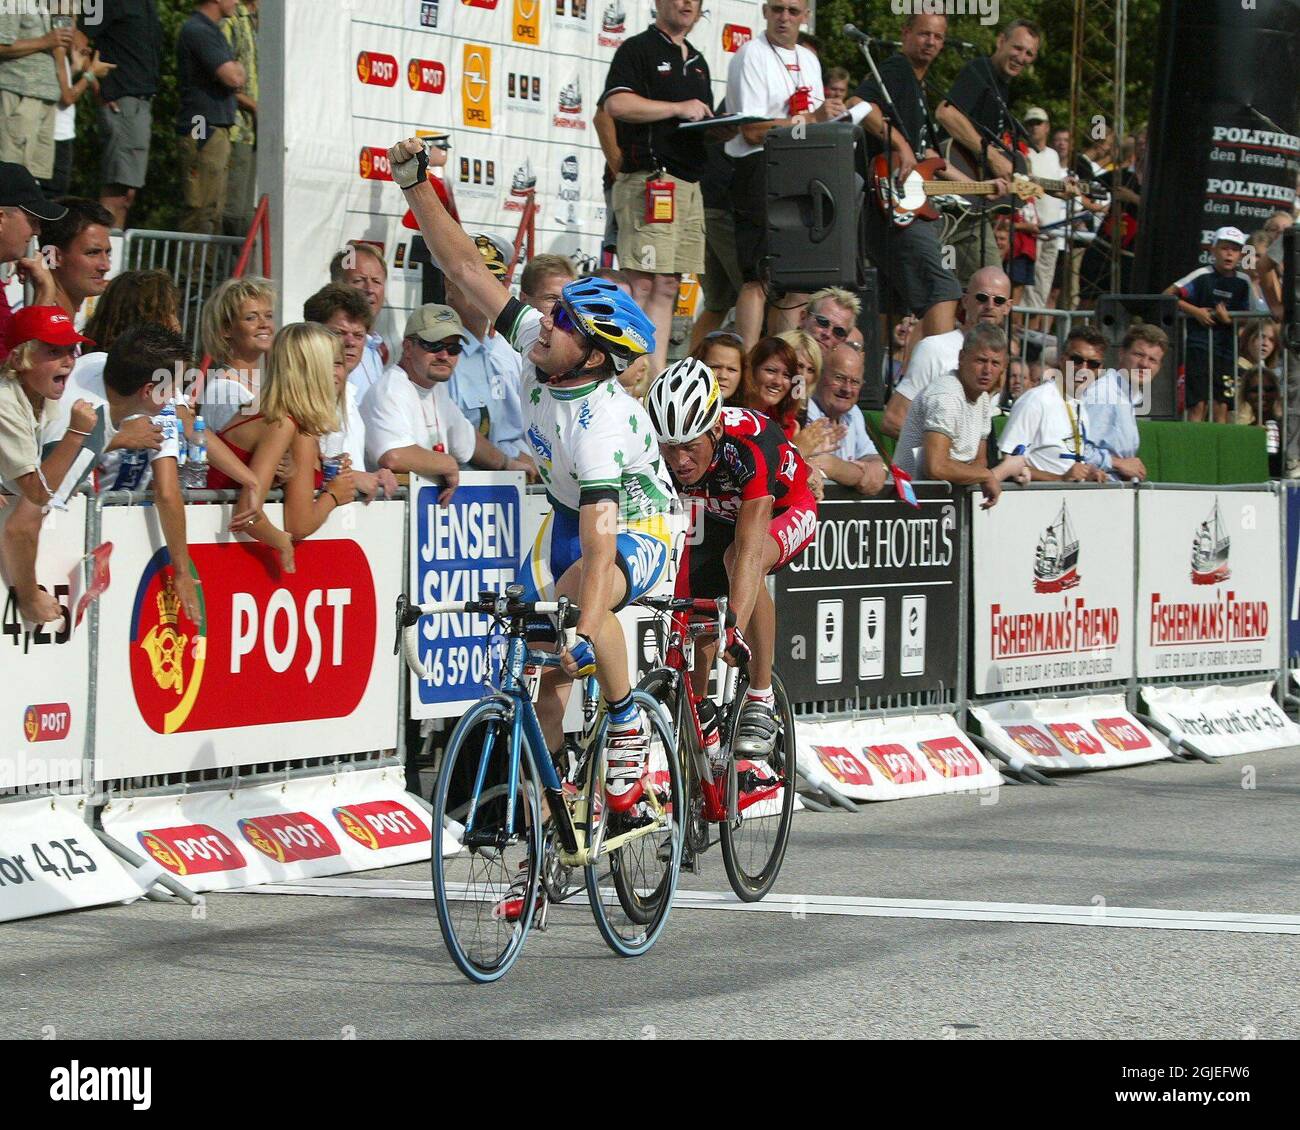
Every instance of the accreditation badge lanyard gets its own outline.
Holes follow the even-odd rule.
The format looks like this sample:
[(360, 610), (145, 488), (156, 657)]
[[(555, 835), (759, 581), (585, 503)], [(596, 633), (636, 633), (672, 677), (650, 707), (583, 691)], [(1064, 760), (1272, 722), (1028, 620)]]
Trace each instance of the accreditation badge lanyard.
[[(797, 44), (794, 50), (794, 62), (793, 67), (783, 60), (776, 46), (765, 34), (765, 39), (784, 70), (793, 87), (787, 103), (787, 114), (792, 117), (809, 111), (811, 107), (811, 87), (804, 82)], [(790, 76), (793, 70), (794, 76)]]
[[(445, 442), (432, 442), (442, 437), (439, 416), (436, 403), (436, 388), (428, 390), (428, 396), (420, 396), (420, 403), (422, 418), (429, 432), (430, 449), (438, 453), (446, 453)], [(430, 408), (433, 412), (430, 419)]]

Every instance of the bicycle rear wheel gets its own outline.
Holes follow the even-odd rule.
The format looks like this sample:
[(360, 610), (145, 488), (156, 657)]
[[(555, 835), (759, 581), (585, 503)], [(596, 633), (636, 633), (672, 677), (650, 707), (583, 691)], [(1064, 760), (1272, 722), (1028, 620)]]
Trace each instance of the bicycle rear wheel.
[(796, 780), (795, 726), (792, 709), (780, 678), (774, 672), (772, 678), (778, 734), (772, 757), (767, 761), (736, 760), (732, 750), (745, 688), (741, 685), (729, 721), (727, 738), (729, 754), (727, 802), (728, 818), (720, 826), (724, 865), (733, 890), (742, 901), (760, 901), (771, 888), (779, 872), (788, 843), (795, 804)]
[(662, 707), (649, 695), (639, 689), (632, 693), (646, 717), (650, 733), (649, 771), (646, 798), (626, 814), (612, 814), (604, 803), (604, 733), (596, 735), (599, 754), (592, 757), (587, 785), (589, 795), (600, 799), (592, 823), (592, 841), (605, 844), (636, 832), (612, 850), (602, 848), (600, 857), (585, 869), (588, 893), (598, 928), (606, 943), (620, 956), (637, 956), (652, 948), (668, 918), (680, 866), (684, 793), (672, 726)]
[(485, 700), (472, 707), (454, 729), (445, 751), (434, 792), (433, 881), (437, 911), (443, 937), (453, 961), (466, 977), (477, 983), (488, 983), (503, 977), (520, 954), (536, 909), (542, 853), (542, 828), (538, 779), (526, 747), (521, 750), (513, 819), (508, 827), (506, 817), (511, 729), (506, 706), (498, 700)]

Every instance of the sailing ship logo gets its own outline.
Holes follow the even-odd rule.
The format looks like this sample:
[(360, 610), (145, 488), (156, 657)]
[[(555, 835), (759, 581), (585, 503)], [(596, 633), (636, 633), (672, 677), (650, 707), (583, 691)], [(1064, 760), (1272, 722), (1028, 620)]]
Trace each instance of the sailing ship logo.
[(1208, 518), (1198, 526), (1192, 542), (1191, 557), (1191, 577), (1193, 585), (1215, 585), (1227, 580), (1231, 575), (1229, 564), (1230, 540), (1223, 527), (1217, 496), (1213, 508)]
[(1068, 517), (1066, 506), (1063, 502), (1059, 514), (1040, 536), (1035, 554), (1033, 588), (1036, 593), (1056, 593), (1076, 587), (1081, 579), (1078, 573), (1079, 542)]
[(606, 6), (603, 16), (601, 30), (604, 34), (620, 34), (625, 31), (626, 19), (626, 11), (621, 0), (616, 0)]
[(575, 75), (573, 79), (560, 90), (558, 102), (558, 113), (577, 114), (582, 112), (582, 96), (579, 78)]
[(532, 168), (530, 159), (526, 158), (524, 163), (516, 169), (513, 177), (510, 191), (512, 196), (525, 197), (535, 188), (537, 179), (536, 175)]

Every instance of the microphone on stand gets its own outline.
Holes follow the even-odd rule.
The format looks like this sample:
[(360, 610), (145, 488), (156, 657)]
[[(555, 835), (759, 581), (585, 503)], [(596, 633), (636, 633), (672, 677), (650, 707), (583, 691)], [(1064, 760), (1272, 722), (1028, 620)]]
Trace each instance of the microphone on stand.
[(973, 43), (966, 41), (954, 39), (947, 39), (945, 42), (945, 48), (951, 48), (955, 50), (967, 52), (973, 52), (978, 51), (978, 47)]
[(894, 41), (877, 38), (861, 31), (851, 23), (846, 23), (842, 29), (843, 34), (849, 38), (865, 45), (876, 45), (895, 48), (901, 48), (901, 43)]

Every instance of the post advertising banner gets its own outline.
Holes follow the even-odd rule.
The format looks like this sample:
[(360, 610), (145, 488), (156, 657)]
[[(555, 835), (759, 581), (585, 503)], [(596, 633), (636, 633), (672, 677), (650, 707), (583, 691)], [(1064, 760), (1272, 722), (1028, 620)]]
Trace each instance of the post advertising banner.
[(892, 497), (869, 498), (832, 486), (818, 509), (818, 529), (812, 545), (775, 576), (778, 650), (775, 661), (793, 703), (876, 696), (953, 688), (957, 679), (956, 625), (958, 621), (962, 539), (960, 503), (943, 487), (918, 485), (919, 510)]
[(1261, 682), (1252, 684), (1199, 686), (1192, 688), (1164, 686), (1142, 688), (1142, 696), (1154, 717), (1169, 729), (1176, 740), (1185, 740), (1203, 753), (1217, 757), (1254, 752), (1300, 744), (1300, 728), (1286, 714), (1272, 697), (1273, 682)]
[[(0, 589), (4, 598), (0, 627), (0, 791), (21, 787), (81, 780), (87, 721), (89, 656), (89, 621), (74, 627), (75, 611), (84, 589), (82, 562), (86, 549), (86, 498), (73, 496), (66, 511), (52, 511), (43, 520), (36, 564), (36, 580), (64, 607), (64, 620), (38, 626), (21, 620), (16, 592), (0, 559)], [(15, 507), (0, 508), (0, 532)]]
[[(501, 592), (516, 579), (518, 565), (532, 540), (525, 541), (524, 480), (523, 472), (462, 472), (459, 485), (446, 507), (437, 502), (442, 486), (412, 475), (410, 486), (410, 595), (418, 603), (474, 600), (481, 591)], [(422, 617), (417, 627), (420, 657), (430, 677), (423, 680), (411, 673), (410, 714), (414, 718), (458, 717), (484, 694), (490, 678), (488, 641), (489, 619), (461, 613)]]
[(428, 859), (432, 850), (429, 813), (404, 790), (404, 771), (399, 768), (367, 769), (226, 790), (111, 800), (102, 813), (105, 831), (125, 846), (161, 866), (192, 891), (222, 890), (261, 883), (366, 870)]
[(1000, 774), (961, 732), (951, 714), (813, 721), (796, 720), (798, 770), (815, 786), (828, 785), (850, 799), (878, 801), (939, 794), (990, 790), (1002, 784)]
[[(296, 572), (283, 573), (273, 550), (227, 532), (231, 506), (204, 504), (186, 506), (187, 537), (202, 599), (201, 623), (191, 623), (180, 608), (168, 555), (153, 507), (104, 507), (102, 535), (115, 543), (113, 587), (102, 599), (98, 660), (96, 781), (277, 760), (296, 760), (395, 747), (398, 659), (392, 655), (392, 616), (400, 584), (405, 504), (397, 500), (336, 508), (320, 530), (296, 546)], [(265, 507), (270, 521), (282, 522), (280, 506)]]
[(1137, 673), (1139, 678), (1251, 671), (1278, 667), (1284, 603), (1281, 570), (1278, 500), (1268, 491), (1140, 491), (1139, 496), (1139, 575), (1137, 617)]
[(996, 506), (988, 510), (973, 507), (972, 534), (974, 577), (972, 604), (974, 657), (972, 692), (978, 695), (1037, 688), (1126, 680), (1132, 673), (1134, 502), (1132, 491), (1116, 489), (1004, 490)]
[(0, 805), (0, 922), (78, 908), (131, 901), (141, 896), (142, 889), (98, 838), (84, 820), (85, 795), (58, 795)]
[(1017, 764), (1026, 764), (1045, 771), (1115, 768), (1169, 758), (1169, 750), (1127, 710), (1123, 694), (1053, 699), (1019, 698), (970, 708), (984, 738)]

